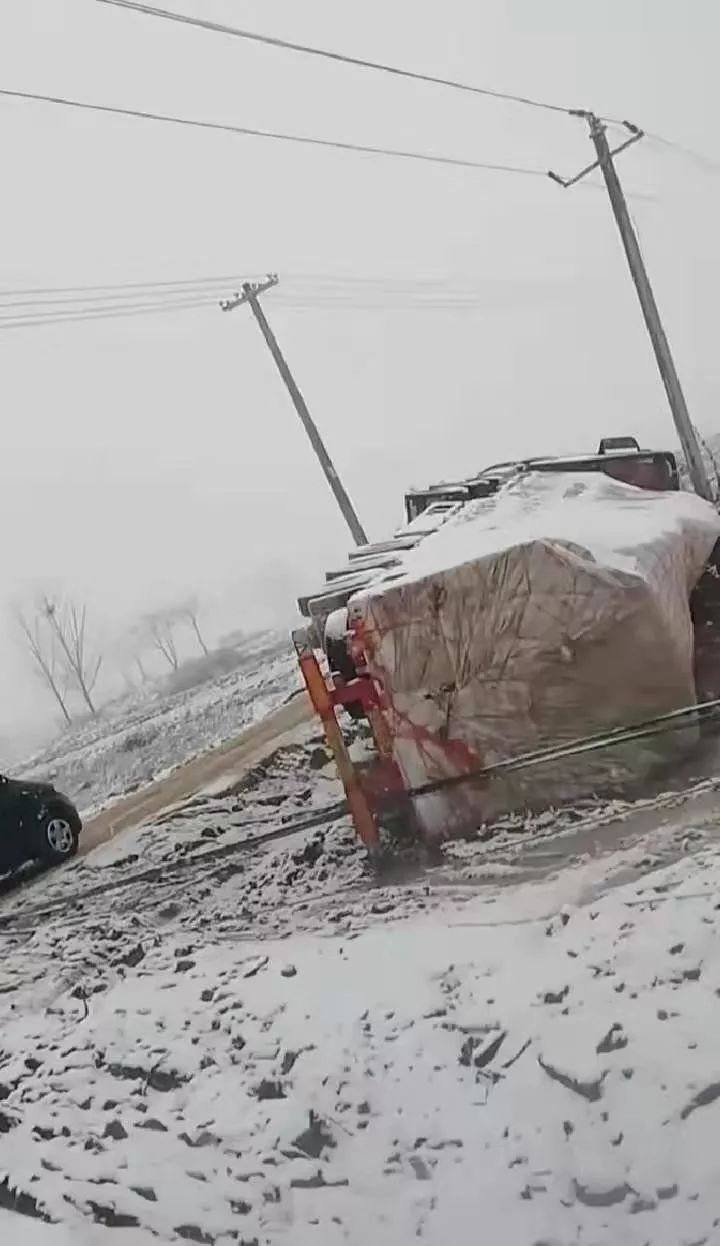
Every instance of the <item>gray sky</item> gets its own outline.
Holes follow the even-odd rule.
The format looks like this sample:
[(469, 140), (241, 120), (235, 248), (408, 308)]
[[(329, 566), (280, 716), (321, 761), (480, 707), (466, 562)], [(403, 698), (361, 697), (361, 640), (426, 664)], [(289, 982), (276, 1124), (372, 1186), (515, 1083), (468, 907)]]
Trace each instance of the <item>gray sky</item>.
[[(284, 291), (302, 291), (308, 274), (466, 284), (479, 294), (472, 309), (382, 307), (382, 291), (369, 306), (290, 306), (268, 295), (265, 308), (368, 530), (379, 538), (399, 520), (405, 486), (464, 473), (517, 453), (591, 450), (602, 433), (633, 432), (650, 445), (674, 443), (670, 421), (604, 192), (585, 188), (565, 192), (548, 181), (353, 155), (84, 113), (1, 99), (3, 289), (170, 280), (226, 273), (278, 271)], [(350, 545), (348, 538), (248, 310), (225, 316), (212, 307), (172, 314), (0, 331), (4, 431), (0, 500), (5, 562), (0, 601), (0, 728), (51, 709), (15, 642), (8, 607), (47, 582), (87, 598), (103, 631), (194, 586), (229, 626), (261, 618), (258, 593), (277, 601)], [(0, 85), (212, 120), (573, 172), (592, 157), (583, 122), (334, 65), (114, 9), (91, 0), (1, 0)], [(171, 0), (176, 10), (630, 120), (720, 160), (716, 128), (720, 99), (716, 62), (720, 17), (717, 0), (485, 0), (481, 3), (371, 0), (352, 6), (326, 0)], [(720, 175), (648, 141), (621, 158), (621, 171), (693, 416), (704, 430), (718, 429), (715, 342)]]

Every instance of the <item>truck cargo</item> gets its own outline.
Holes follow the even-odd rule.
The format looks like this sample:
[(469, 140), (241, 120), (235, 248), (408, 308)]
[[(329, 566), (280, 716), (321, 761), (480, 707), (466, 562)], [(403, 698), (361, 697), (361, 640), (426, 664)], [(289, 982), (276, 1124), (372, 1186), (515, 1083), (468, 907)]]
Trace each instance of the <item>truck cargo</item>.
[(407, 522), (392, 541), (360, 551), (344, 571), (329, 573), (325, 589), (299, 602), (311, 622), (312, 643), (323, 646), (330, 669), (328, 685), (355, 716), (366, 713), (384, 739), (385, 769), (394, 773), (394, 786), (412, 797), (412, 813), (421, 835), (435, 839), (463, 832), (507, 809), (558, 803), (648, 775), (694, 742), (698, 725), (690, 714), (676, 731), (488, 777), (488, 770), (513, 759), (693, 706), (697, 698), (694, 633), (689, 601), (720, 539), (720, 518), (712, 503), (679, 488), (675, 458), (667, 452), (646, 452), (624, 441), (618, 449), (603, 443), (596, 457), (501, 464), (468, 481), (410, 493), (406, 501)]

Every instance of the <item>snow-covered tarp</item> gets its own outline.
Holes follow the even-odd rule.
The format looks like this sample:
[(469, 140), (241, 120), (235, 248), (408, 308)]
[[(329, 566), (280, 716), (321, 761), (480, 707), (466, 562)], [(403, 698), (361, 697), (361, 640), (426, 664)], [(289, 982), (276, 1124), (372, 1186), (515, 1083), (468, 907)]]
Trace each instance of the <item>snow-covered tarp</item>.
[[(693, 637), (688, 598), (720, 534), (720, 518), (712, 506), (693, 494), (644, 491), (597, 474), (528, 474), (490, 497), (473, 502), (403, 559), (402, 571), (358, 593), (350, 602), (350, 624), (384, 693), (396, 758), (408, 787), (469, 772), (536, 749), (694, 704)], [(550, 802), (621, 775), (643, 775), (667, 749), (689, 739), (687, 730), (646, 746), (597, 754), (590, 763), (547, 765), (489, 788), (466, 783), (419, 799), (418, 812), (427, 833), (446, 834), (498, 809), (537, 798)]]

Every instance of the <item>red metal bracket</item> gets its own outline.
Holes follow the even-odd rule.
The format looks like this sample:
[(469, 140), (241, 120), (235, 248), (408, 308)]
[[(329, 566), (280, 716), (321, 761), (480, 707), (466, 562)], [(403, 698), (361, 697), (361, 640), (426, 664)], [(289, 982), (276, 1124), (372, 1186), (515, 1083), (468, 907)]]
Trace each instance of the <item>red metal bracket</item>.
[[(347, 750), (335, 713), (335, 698), (337, 690), (329, 687), (321, 670), (315, 653), (304, 630), (293, 632), (293, 641), (304, 681), (313, 706), (322, 722), (327, 742), (333, 754), (340, 778), (343, 784), (356, 832), (370, 853), (378, 852), (379, 844), (378, 826), (359, 776)], [(349, 700), (358, 700), (356, 692)]]

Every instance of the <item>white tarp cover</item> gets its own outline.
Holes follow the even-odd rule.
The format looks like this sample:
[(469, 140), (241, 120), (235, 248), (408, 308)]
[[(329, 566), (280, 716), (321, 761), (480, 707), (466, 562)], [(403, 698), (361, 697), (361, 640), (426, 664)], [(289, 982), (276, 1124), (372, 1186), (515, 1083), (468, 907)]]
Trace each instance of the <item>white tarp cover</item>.
[[(477, 500), (403, 558), (402, 568), (358, 593), (350, 602), (350, 624), (384, 693), (385, 712), (394, 738), (394, 751), (407, 787), (476, 770), (492, 763), (619, 725), (635, 722), (694, 703), (693, 634), (687, 599), (720, 535), (720, 519), (711, 505), (692, 493), (650, 493), (597, 474), (531, 474), (521, 478), (490, 498)], [(423, 828), (432, 834), (451, 834), (501, 809), (537, 802), (552, 803), (629, 773), (642, 774), (681, 739), (671, 732), (648, 746), (617, 748), (577, 761), (539, 766), (498, 781), (459, 785), (416, 801)]]

